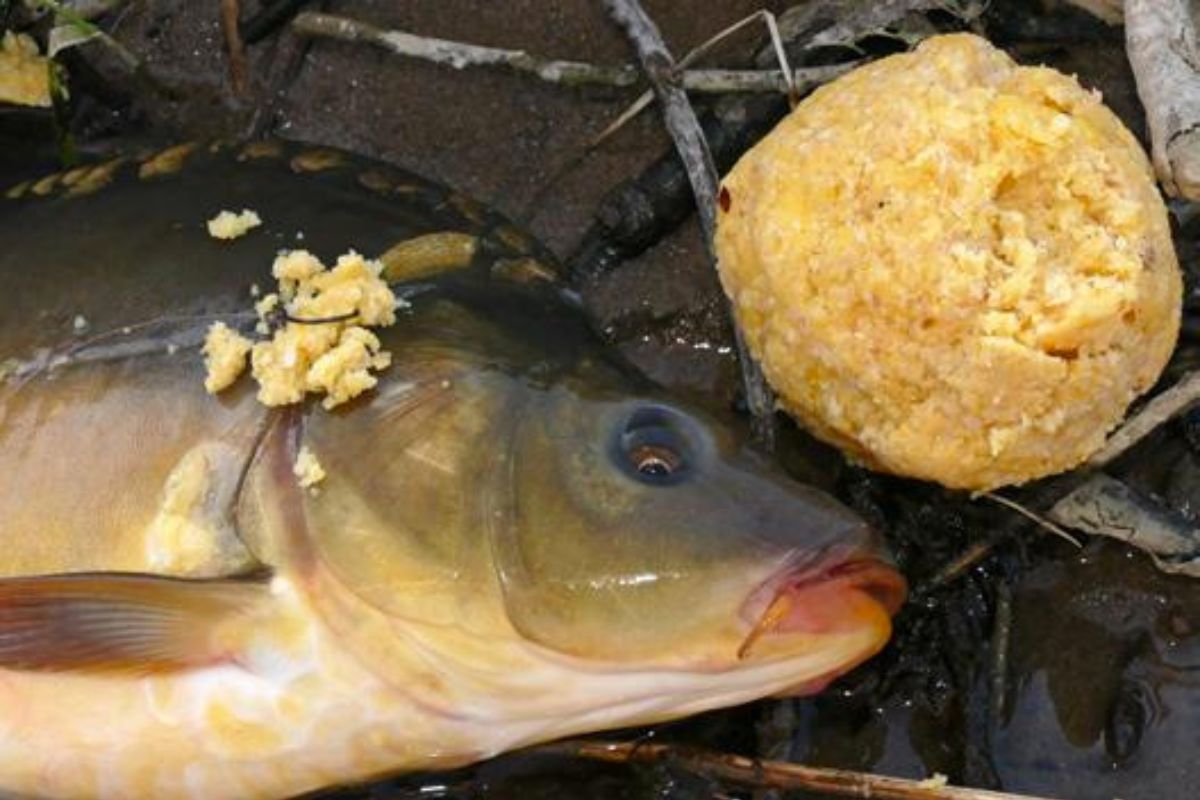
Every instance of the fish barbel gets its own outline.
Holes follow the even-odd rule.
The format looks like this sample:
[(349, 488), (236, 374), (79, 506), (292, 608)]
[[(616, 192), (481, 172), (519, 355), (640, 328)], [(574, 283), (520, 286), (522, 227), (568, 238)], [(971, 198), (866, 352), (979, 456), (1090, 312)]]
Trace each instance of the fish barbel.
[[(598, 729), (651, 723), (767, 696), (815, 690), (881, 649), (905, 586), (862, 521), (825, 495), (796, 484), (747, 447), (737, 425), (672, 398), (611, 360), (567, 303), (529, 238), (474, 202), (401, 172), (339, 154), (260, 145), (237, 151), (180, 147), (145, 159), (84, 168), (12, 190), (0, 202), (0, 592), (0, 792), (39, 797), (272, 798), (413, 770), (456, 766), (536, 742)], [(251, 331), (248, 288), (267, 277), (272, 257), (303, 237), (302, 246), (327, 259), (352, 247), (370, 255), (408, 253), (387, 268), (410, 305), (380, 336), (395, 360), (373, 391), (330, 413), (311, 403), (271, 410), (256, 402), (248, 379), (216, 398), (205, 393), (199, 344), (214, 319)], [(221, 208), (256, 209), (264, 225), (232, 243), (208, 238), (203, 223)], [(301, 446), (312, 452), (328, 474), (313, 492), (300, 487), (292, 470)], [(399, 246), (423, 235), (454, 244), (446, 249)]]

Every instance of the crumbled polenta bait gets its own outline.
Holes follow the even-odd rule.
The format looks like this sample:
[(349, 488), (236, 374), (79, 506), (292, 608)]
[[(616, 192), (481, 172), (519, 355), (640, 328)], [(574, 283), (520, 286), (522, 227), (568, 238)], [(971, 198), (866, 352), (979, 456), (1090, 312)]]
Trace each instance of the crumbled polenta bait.
[(210, 235), (214, 238), (222, 240), (231, 240), (241, 237), (252, 229), (261, 225), (263, 221), (255, 211), (248, 209), (244, 209), (239, 214), (224, 209), (213, 218), (207, 221), (207, 228)]
[(314, 487), (326, 477), (326, 473), (313, 452), (306, 446), (301, 448), (293, 467), (293, 472), (300, 486), (305, 489)]
[(391, 364), (391, 355), (386, 352), (381, 352), (379, 339), (367, 329), (360, 327), (351, 327), (344, 331), (337, 345), (316, 359), (309, 370), (306, 379), (307, 391), (325, 394), (322, 404), (326, 409), (330, 409), (374, 387), (378, 379), (372, 374), (372, 370), (382, 370)]
[(931, 38), (911, 53), (889, 57), (850, 73), (817, 91), (739, 162), (723, 183), (717, 238), (722, 280), (752, 349), (786, 408), (812, 431), (872, 467), (977, 491), (1070, 469), (1096, 451), (1134, 397), (1154, 384), (1173, 348), (1180, 324), (1181, 282), (1166, 216), (1148, 161), (1135, 139), (1093, 93), (1052, 69), (1021, 67), (979, 37), (964, 34)]
[(222, 322), (216, 322), (209, 329), (203, 349), (206, 366), (205, 390), (212, 394), (217, 393), (231, 386), (245, 369), (247, 357), (252, 347), (251, 341)]
[(215, 392), (231, 384), (243, 369), (249, 352), (252, 374), (259, 385), (258, 400), (268, 407), (298, 403), (309, 393), (324, 395), (322, 405), (329, 410), (376, 386), (375, 372), (391, 365), (390, 353), (382, 351), (379, 339), (364, 326), (387, 326), (394, 323), (398, 300), (381, 276), (382, 265), (352, 251), (340, 257), (332, 270), (307, 251), (299, 250), (279, 254), (271, 269), (279, 285), (278, 293), (268, 293), (254, 304), (259, 320), (256, 330), (263, 335), (271, 332), (270, 318), (281, 309), (286, 313), (285, 324), (276, 329), (271, 339), (254, 343), (230, 339), (237, 335), (221, 324), (214, 325), (204, 351), (209, 359), (209, 377), (205, 384), (219, 387)]
[(52, 103), (50, 92), (50, 61), (40, 54), (36, 42), (29, 36), (9, 31), (0, 36), (0, 102), (37, 107), (50, 107)]

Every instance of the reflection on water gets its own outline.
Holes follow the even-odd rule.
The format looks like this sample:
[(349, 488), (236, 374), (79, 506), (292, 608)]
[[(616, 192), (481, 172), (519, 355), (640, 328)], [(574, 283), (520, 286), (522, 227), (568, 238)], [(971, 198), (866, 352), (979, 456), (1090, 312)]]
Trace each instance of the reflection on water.
[(984, 737), (970, 730), (971, 691), (939, 714), (927, 707), (896, 700), (874, 708), (834, 695), (803, 701), (797, 760), (917, 778), (940, 771), (960, 779), (971, 757), (987, 758), (1003, 790), (1078, 800), (1184, 800), (1196, 797), (1200, 780), (1200, 581), (1163, 575), (1146, 558), (1112, 542), (1095, 541), (1078, 556), (1040, 563), (1015, 585), (1006, 714)]
[(1045, 564), (1032, 571), (1021, 587), (1015, 612), (1013, 669), (1017, 687), (1010, 717), (996, 739), (996, 758), (1008, 788), (1068, 797), (1172, 800), (1196, 797), (1200, 765), (1200, 585), (1193, 579), (1167, 577), (1156, 571), (1146, 559), (1114, 545), (1103, 545), (1070, 562)]

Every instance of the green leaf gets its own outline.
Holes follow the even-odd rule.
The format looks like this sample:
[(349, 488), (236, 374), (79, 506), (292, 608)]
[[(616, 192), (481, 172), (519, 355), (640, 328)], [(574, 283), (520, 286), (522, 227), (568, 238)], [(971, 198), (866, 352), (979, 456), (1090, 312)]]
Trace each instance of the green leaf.
[(58, 53), (99, 37), (102, 33), (99, 29), (89, 23), (70, 22), (53, 27), (48, 35), (47, 55), (53, 59)]

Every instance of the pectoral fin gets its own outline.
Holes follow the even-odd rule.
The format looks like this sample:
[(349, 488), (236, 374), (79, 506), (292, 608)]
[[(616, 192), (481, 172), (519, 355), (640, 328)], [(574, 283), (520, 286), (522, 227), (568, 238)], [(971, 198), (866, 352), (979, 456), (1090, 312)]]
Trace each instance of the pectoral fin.
[(172, 671), (217, 663), (231, 656), (225, 632), (233, 621), (244, 618), (268, 593), (264, 582), (248, 580), (189, 580), (120, 573), (85, 573), (0, 580), (0, 669), (32, 671), (70, 671), (142, 674)]

